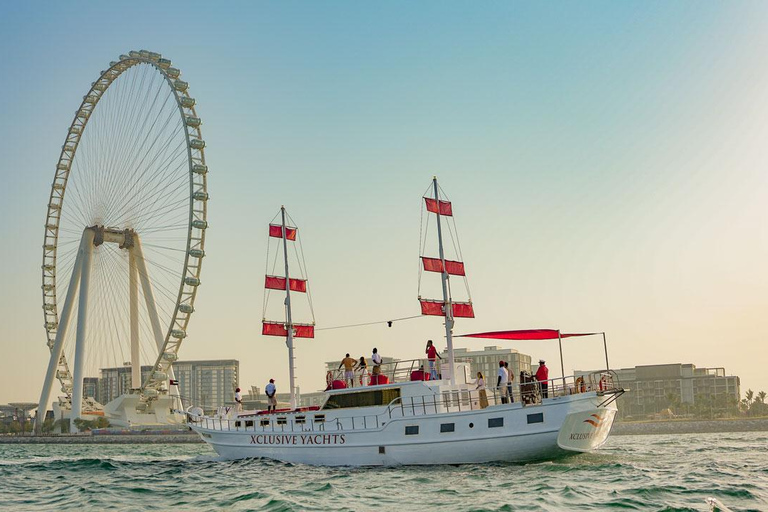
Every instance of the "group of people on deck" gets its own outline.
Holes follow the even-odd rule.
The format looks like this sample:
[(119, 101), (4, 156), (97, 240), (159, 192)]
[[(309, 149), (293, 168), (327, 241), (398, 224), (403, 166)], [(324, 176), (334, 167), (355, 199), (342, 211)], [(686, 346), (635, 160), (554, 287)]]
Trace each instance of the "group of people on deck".
[[(502, 404), (515, 402), (513, 391), (514, 374), (510, 371), (508, 362), (501, 360), (498, 368), (496, 385)], [(543, 359), (539, 361), (539, 366), (535, 375), (535, 379), (540, 387), (542, 398), (548, 398), (548, 368)], [(475, 383), (479, 398), (479, 404), (481, 408), (485, 408), (489, 406), (487, 395), (485, 378), (482, 372), (478, 371)]]
[[(344, 383), (349, 387), (354, 387), (355, 383), (355, 371), (360, 374), (360, 381), (361, 386), (369, 377), (368, 364), (364, 356), (360, 356), (359, 360), (350, 357), (348, 352), (345, 357), (341, 362), (338, 369), (344, 368)], [(373, 365), (372, 374), (377, 377), (380, 373), (380, 367), (382, 363), (382, 358), (375, 346), (372, 351), (371, 361)]]
[[(340, 363), (338, 369), (344, 368), (344, 384), (348, 387), (355, 387), (355, 373), (360, 373), (359, 384), (364, 385), (369, 376), (368, 364), (364, 356), (356, 360), (347, 353)], [(501, 403), (514, 403), (513, 385), (514, 375), (510, 369), (507, 361), (500, 360), (497, 375), (496, 387), (501, 397)], [(432, 340), (428, 340), (425, 351), (429, 367), (429, 380), (437, 380), (441, 378), (438, 363), (442, 358)], [(542, 398), (548, 398), (548, 389), (549, 371), (544, 360), (540, 359), (538, 368), (534, 376), (540, 390)], [(488, 406), (485, 376), (478, 370), (475, 384), (479, 394), (480, 406), (484, 408)], [(375, 380), (379, 375), (382, 358), (377, 349), (373, 347), (371, 359), (373, 366), (371, 381)], [(419, 369), (425, 379), (427, 379), (423, 366)]]

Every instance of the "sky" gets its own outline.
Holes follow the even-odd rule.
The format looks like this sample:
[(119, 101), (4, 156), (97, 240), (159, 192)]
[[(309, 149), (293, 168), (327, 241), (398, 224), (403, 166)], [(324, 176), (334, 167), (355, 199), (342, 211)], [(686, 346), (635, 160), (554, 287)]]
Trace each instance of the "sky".
[[(607, 333), (611, 366), (690, 362), (740, 376), (742, 389), (767, 390), (768, 248), (768, 65), (763, 50), (768, 42), (768, 4), (757, 2), (394, 2), (138, 2), (129, 4), (5, 2), (0, 8), (0, 240), (0, 403), (38, 400), (49, 355), (43, 326), (40, 267), (46, 207), (57, 159), (74, 111), (102, 68), (130, 49), (160, 52), (182, 70), (203, 121), (210, 198), (205, 261), (194, 315), (179, 354), (182, 359), (239, 359), (241, 386), (264, 386), (271, 376), (287, 392), (287, 352), (281, 339), (260, 336), (266, 225), (284, 203), (300, 228), (318, 328), (382, 321), (375, 326), (318, 331), (315, 339), (296, 341), (297, 380), (304, 392), (324, 387), (323, 361), (370, 354), (375, 345), (384, 356), (419, 358), (429, 337), (445, 347), (440, 318), (426, 317), (384, 325), (384, 320), (419, 315), (417, 292), (421, 195), (435, 174), (452, 203), (477, 318), (457, 320), (456, 333), (533, 327)], [(602, 367), (600, 339), (574, 338), (564, 343), (565, 371)], [(556, 342), (498, 342), (547, 361), (558, 375)], [(457, 340), (456, 345), (478, 349), (496, 342)]]

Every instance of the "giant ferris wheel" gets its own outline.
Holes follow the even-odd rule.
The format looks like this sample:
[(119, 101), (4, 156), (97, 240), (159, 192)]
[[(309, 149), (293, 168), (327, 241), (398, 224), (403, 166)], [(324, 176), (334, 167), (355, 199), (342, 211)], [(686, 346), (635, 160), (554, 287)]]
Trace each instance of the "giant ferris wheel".
[(38, 418), (43, 418), (56, 380), (60, 385), (59, 407), (71, 411), (72, 420), (101, 405), (83, 396), (103, 368), (130, 367), (130, 394), (134, 397), (131, 414), (152, 412), (153, 404), (169, 396), (169, 383), (173, 378), (172, 364), (186, 335), (200, 281), (207, 225), (207, 171), (201, 125), (189, 87), (172, 63), (157, 53), (142, 50), (129, 52), (110, 64), (91, 85), (71, 123), (58, 161), (47, 207), (42, 268), (43, 310), (50, 358), (39, 403)]

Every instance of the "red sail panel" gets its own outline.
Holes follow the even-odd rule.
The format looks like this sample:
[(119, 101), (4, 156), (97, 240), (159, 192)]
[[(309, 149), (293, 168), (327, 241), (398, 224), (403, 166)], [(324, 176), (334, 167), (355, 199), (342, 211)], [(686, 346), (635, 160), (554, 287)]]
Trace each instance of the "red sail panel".
[[(422, 261), (424, 270), (432, 272), (442, 273), (443, 267), (441, 260), (437, 258), (422, 257)], [(465, 272), (464, 263), (456, 261), (446, 260), (445, 264), (448, 274), (455, 275), (464, 276)]]
[(452, 305), (452, 310), (454, 318), (475, 318), (473, 307), (471, 303), (467, 303), (454, 302)]
[[(267, 275), (265, 279), (265, 289), (285, 290), (285, 277), (271, 276)], [(302, 279), (296, 279), (290, 278), (290, 290), (297, 292), (306, 293), (307, 289), (307, 281)]]
[(424, 299), (419, 299), (421, 305), (422, 315), (444, 316), (444, 303), (441, 301), (430, 300)]
[(448, 274), (452, 275), (465, 276), (465, 272), (464, 263), (462, 262), (446, 260), (445, 264)]
[(281, 277), (267, 275), (265, 279), (265, 289), (285, 290), (285, 278)]
[[(273, 322), (269, 321), (263, 321), (262, 334), (276, 336), (287, 337), (287, 330), (284, 323)], [(293, 324), (294, 338), (314, 338), (314, 325), (306, 324)]]
[(290, 290), (297, 292), (306, 293), (307, 289), (307, 281), (300, 279), (296, 279), (290, 278)]
[[(269, 237), (283, 238), (282, 229), (282, 225), (269, 224)], [(286, 227), (286, 238), (289, 240), (294, 241), (296, 240), (297, 228)]]
[(432, 272), (442, 273), (443, 269), (441, 260), (436, 258), (422, 257), (422, 261), (424, 270)]
[(310, 325), (294, 324), (294, 338), (314, 338), (314, 326)]
[(438, 213), (438, 202), (439, 202), (439, 211), (440, 215), (448, 216), (452, 216), (452, 206), (450, 201), (437, 201), (434, 199), (425, 197), (426, 206), (428, 211), (434, 213)]
[(287, 336), (287, 331), (284, 324), (282, 323), (263, 321), (263, 325), (262, 332), (263, 335), (280, 336), (285, 337)]

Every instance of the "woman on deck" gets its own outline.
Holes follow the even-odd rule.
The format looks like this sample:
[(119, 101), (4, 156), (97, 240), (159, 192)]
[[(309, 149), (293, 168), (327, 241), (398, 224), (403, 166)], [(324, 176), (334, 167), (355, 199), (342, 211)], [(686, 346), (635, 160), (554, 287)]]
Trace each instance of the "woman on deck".
[(485, 381), (482, 372), (478, 371), (477, 373), (476, 388), (478, 390), (479, 400), (479, 404), (481, 409), (488, 407), (488, 403), (487, 394), (485, 387)]

